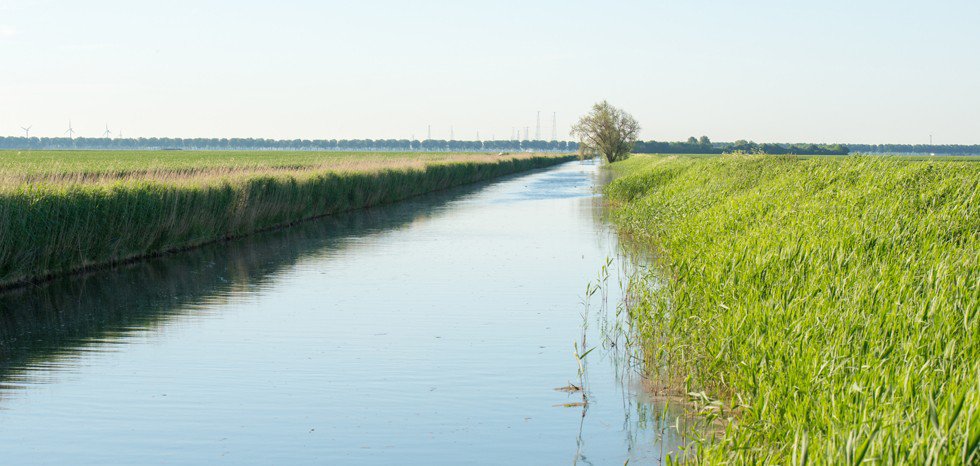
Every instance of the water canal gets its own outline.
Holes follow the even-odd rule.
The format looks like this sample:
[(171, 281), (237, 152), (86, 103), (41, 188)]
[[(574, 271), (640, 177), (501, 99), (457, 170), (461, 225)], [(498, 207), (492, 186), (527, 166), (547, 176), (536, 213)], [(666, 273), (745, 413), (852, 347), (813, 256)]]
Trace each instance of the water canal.
[[(0, 463), (5, 464), (618, 464), (655, 464), (679, 442), (661, 405), (646, 399), (620, 358), (601, 344), (601, 306), (593, 302), (583, 319), (586, 289), (618, 247), (614, 232), (602, 219), (602, 201), (595, 193), (602, 171), (593, 163), (572, 162), (558, 167), (423, 197), (395, 205), (339, 215), (192, 251), (0, 295)], [(554, 390), (580, 380), (573, 346), (585, 332), (586, 345), (600, 347), (585, 357), (589, 405), (583, 410), (580, 394)], [(619, 274), (614, 272), (606, 288), (615, 302)]]

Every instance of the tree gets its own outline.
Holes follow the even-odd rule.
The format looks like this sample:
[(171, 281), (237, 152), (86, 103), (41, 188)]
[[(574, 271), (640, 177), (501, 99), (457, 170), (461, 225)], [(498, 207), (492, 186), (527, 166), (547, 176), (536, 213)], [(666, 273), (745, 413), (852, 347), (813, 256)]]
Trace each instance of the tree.
[(710, 139), (706, 136), (701, 136), (699, 140), (698, 141), (699, 144), (703, 146), (709, 146), (712, 144), (711, 143)]
[(579, 155), (601, 155), (611, 162), (627, 158), (635, 145), (640, 129), (638, 122), (626, 112), (611, 105), (607, 101), (603, 101), (594, 105), (589, 113), (581, 118), (572, 128), (571, 135), (579, 139)]
[(693, 145), (697, 145), (698, 143), (698, 139), (692, 136), (687, 139), (687, 144)]

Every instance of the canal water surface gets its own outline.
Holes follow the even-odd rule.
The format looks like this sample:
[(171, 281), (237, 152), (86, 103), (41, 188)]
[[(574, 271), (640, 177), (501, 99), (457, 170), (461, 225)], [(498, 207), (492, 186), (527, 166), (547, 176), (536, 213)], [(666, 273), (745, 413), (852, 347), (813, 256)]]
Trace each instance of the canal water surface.
[[(601, 292), (593, 295), (585, 317), (586, 286), (595, 282), (608, 258), (618, 257), (616, 235), (602, 219), (602, 203), (596, 192), (602, 169), (591, 163), (574, 163), (424, 197), (395, 205), (339, 215), (163, 258), (0, 295), (0, 464), (624, 464), (656, 464), (678, 441), (661, 406), (645, 399), (616, 349), (602, 344)], [(584, 331), (587, 347), (599, 347), (585, 358), (589, 406), (578, 406), (582, 394), (554, 390), (580, 380), (573, 344), (582, 341)], [(619, 291), (615, 261), (606, 287), (612, 309)]]

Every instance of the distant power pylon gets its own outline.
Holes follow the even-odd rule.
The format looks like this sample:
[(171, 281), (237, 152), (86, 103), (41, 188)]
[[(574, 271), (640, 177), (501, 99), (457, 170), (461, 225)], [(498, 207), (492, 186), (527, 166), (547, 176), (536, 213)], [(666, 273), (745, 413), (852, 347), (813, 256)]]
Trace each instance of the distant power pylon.
[(454, 140), (454, 128), (451, 124), (450, 131), (450, 135), (449, 140), (452, 141)]
[(537, 111), (536, 118), (535, 140), (540, 140), (540, 111)]
[(552, 131), (552, 135), (551, 140), (553, 141), (557, 141), (557, 119), (556, 112), (553, 112)]
[(431, 130), (431, 123), (427, 128), (427, 140), (431, 140), (432, 139)]

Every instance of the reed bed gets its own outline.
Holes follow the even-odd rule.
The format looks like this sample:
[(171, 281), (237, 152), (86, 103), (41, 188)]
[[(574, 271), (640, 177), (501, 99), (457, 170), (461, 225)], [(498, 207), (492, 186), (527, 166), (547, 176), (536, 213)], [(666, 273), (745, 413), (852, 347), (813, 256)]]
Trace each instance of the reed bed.
[(626, 233), (657, 252), (663, 288), (642, 287), (632, 314), (645, 347), (648, 375), (692, 396), (701, 412), (726, 423), (720, 435), (691, 434), (698, 441), (687, 460), (705, 464), (980, 464), (980, 163), (948, 161), (932, 162), (865, 156), (803, 159), (771, 156), (728, 156), (710, 159), (641, 155), (613, 166), (624, 175), (607, 188), (616, 220)]
[[(241, 152), (196, 152), (138, 151), (117, 152), (101, 151), (0, 151), (0, 191), (27, 183), (91, 183), (146, 180), (154, 181), (207, 183), (216, 178), (259, 175), (286, 174), (300, 176), (321, 172), (367, 172), (388, 169), (422, 168), (431, 163), (465, 162), (482, 163), (499, 161), (502, 157), (485, 153), (370, 153), (348, 152), (277, 152), (263, 151)], [(529, 158), (532, 154), (517, 154), (506, 158)]]
[(0, 287), (8, 287), (82, 270), (119, 263), (243, 235), (333, 213), (392, 202), (438, 190), (559, 163), (570, 158), (551, 154), (503, 156), (483, 154), (402, 154), (223, 152), (207, 153), (31, 152), (0, 152)]

